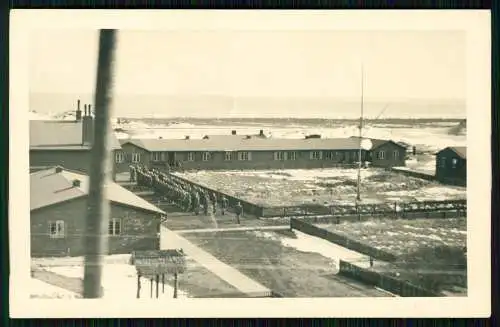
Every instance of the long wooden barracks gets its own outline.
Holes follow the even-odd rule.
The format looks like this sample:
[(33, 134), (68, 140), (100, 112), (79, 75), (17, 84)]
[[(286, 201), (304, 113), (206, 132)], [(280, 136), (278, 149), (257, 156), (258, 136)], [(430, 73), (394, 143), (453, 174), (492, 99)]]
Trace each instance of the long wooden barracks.
[[(129, 163), (155, 167), (174, 166), (180, 166), (185, 170), (198, 169), (202, 170), (281, 169), (305, 169), (350, 166), (358, 162), (360, 142), (359, 138), (322, 138), (318, 135), (301, 139), (287, 139), (265, 138), (262, 131), (255, 135), (236, 135), (234, 132), (225, 136), (206, 136), (201, 139), (192, 139), (188, 137), (184, 139), (131, 139), (121, 140), (122, 149), (125, 156), (124, 160)], [(399, 144), (389, 140), (380, 140), (372, 139), (373, 147), (369, 150), (361, 150), (361, 160), (368, 162), (373, 166), (382, 167), (405, 166), (406, 148)]]

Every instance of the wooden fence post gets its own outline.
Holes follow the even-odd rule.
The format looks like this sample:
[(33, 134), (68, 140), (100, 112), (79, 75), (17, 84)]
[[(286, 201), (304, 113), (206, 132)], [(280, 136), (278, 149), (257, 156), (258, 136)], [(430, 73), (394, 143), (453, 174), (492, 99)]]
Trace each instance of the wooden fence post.
[(178, 276), (177, 272), (175, 273), (174, 274), (174, 291), (173, 298), (177, 298), (178, 286)]
[(157, 273), (156, 278), (156, 298), (160, 297), (159, 296), (159, 276)]
[(141, 282), (141, 276), (139, 273), (137, 276), (137, 292), (136, 297), (139, 298), (140, 298)]

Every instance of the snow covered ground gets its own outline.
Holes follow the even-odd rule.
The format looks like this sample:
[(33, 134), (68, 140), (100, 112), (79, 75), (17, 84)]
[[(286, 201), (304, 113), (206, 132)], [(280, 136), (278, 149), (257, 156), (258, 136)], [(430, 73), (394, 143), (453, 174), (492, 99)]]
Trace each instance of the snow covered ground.
[[(266, 206), (287, 206), (300, 205), (305, 203), (334, 204), (353, 204), (356, 196), (357, 169), (326, 168), (328, 169), (292, 170), (281, 171), (275, 170), (216, 171), (203, 171), (176, 173), (195, 182), (254, 203)], [(383, 169), (373, 169), (361, 170), (361, 191), (364, 203), (378, 203), (402, 201), (416, 201), (456, 199), (466, 199), (466, 189), (461, 187), (448, 186), (393, 172), (388, 172)]]
[[(350, 169), (326, 168), (324, 169), (293, 169), (284, 171), (272, 170), (256, 170), (234, 171), (225, 171), (224, 173), (230, 176), (254, 176), (259, 177), (285, 180), (306, 181), (316, 181), (323, 178), (347, 178), (352, 179), (357, 178), (358, 170), (356, 169)], [(362, 178), (365, 178), (381, 172), (377, 169), (365, 169), (361, 171)], [(206, 171), (199, 171), (192, 174), (199, 176), (209, 174), (212, 172)]]
[(30, 292), (30, 298), (47, 299), (70, 299), (81, 298), (81, 296), (77, 294), (67, 290), (63, 288), (57, 287), (39, 280), (35, 278), (30, 278), (29, 286)]
[[(137, 275), (135, 266), (129, 264), (130, 255), (110, 255), (105, 258), (105, 264), (103, 267), (102, 284), (104, 288), (104, 299), (113, 299), (136, 298), (137, 288)], [(40, 266), (45, 270), (67, 277), (83, 279), (84, 275), (83, 257), (74, 257), (70, 258), (40, 258), (32, 259), (34, 264)], [(141, 278), (141, 298), (150, 298), (150, 283), (149, 279)], [(159, 298), (173, 298), (173, 288), (165, 283), (165, 292), (162, 294), (162, 285), (160, 284)], [(185, 298), (189, 296), (185, 292), (178, 290), (178, 298)], [(155, 292), (155, 283), (152, 290)], [(172, 279), (172, 276), (167, 277)]]
[[(302, 138), (306, 135), (313, 134), (319, 134), (324, 138), (333, 138), (357, 136), (359, 132), (357, 124), (350, 121), (334, 125), (320, 122), (316, 125), (301, 125), (295, 122), (279, 121), (272, 123), (259, 124), (251, 123), (232, 123), (220, 121), (220, 123), (204, 124), (193, 122), (186, 118), (182, 123), (166, 119), (160, 119), (155, 122), (146, 123), (140, 120), (123, 120), (119, 123), (116, 118), (112, 118), (112, 128), (120, 128), (116, 136), (120, 138), (184, 138), (187, 134), (192, 138), (201, 138), (206, 135), (213, 135), (230, 134), (232, 130), (236, 130), (238, 134), (257, 134), (261, 128), (266, 135), (278, 138)], [(435, 151), (448, 146), (466, 146), (466, 130), (456, 135), (450, 133), (450, 129), (457, 125), (457, 122), (437, 122), (421, 124), (416, 121), (418, 125), (382, 122), (371, 122), (367, 121), (363, 131), (364, 136), (371, 138), (388, 139), (405, 142), (412, 145), (416, 145), (420, 150)], [(46, 114), (31, 112), (29, 114), (30, 120), (41, 119), (53, 119), (72, 120), (76, 118), (73, 112)]]
[(52, 120), (57, 119), (52, 116), (47, 114), (39, 113), (31, 111), (28, 114), (29, 120)]
[[(150, 126), (140, 122), (130, 122), (119, 126), (128, 132), (134, 138), (171, 138), (176, 139), (183, 138), (187, 135), (194, 139), (201, 138), (205, 135), (213, 135), (230, 134), (232, 130), (236, 130), (238, 134), (244, 135), (258, 133), (260, 129), (264, 129), (264, 133), (275, 138), (281, 138), (300, 139), (310, 134), (319, 134), (324, 138), (340, 138), (353, 136), (357, 136), (359, 132), (358, 128), (354, 126), (322, 127), (298, 127), (282, 125), (278, 125), (263, 127), (239, 125), (235, 126), (205, 125), (202, 126), (193, 124), (179, 124), (168, 126)], [(449, 127), (442, 127), (438, 126), (417, 128), (413, 127), (393, 128), (389, 127), (371, 126), (367, 125), (363, 133), (365, 137), (383, 139), (388, 139), (405, 142), (417, 146), (418, 149), (429, 151), (435, 151), (448, 146), (466, 146), (466, 135), (452, 135), (448, 134)], [(120, 137), (125, 138), (130, 137), (123, 132)]]
[(339, 260), (354, 262), (357, 265), (364, 268), (369, 268), (369, 257), (363, 254), (343, 247), (323, 239), (306, 234), (296, 230), (294, 230), (295, 238), (281, 236), (279, 233), (257, 231), (251, 232), (256, 235), (256, 236), (280, 241), (283, 246), (290, 247), (302, 252), (306, 252), (317, 253), (332, 260), (332, 265), (334, 273), (338, 273), (339, 265)]
[(384, 219), (386, 220), (372, 220), (363, 222), (322, 225), (317, 225), (327, 230), (342, 234), (369, 244), (374, 247), (394, 253), (398, 254), (402, 254), (410, 252), (422, 246), (454, 246), (461, 247), (466, 246), (467, 233), (466, 218), (457, 218), (455, 219), (426, 219), (404, 220)]

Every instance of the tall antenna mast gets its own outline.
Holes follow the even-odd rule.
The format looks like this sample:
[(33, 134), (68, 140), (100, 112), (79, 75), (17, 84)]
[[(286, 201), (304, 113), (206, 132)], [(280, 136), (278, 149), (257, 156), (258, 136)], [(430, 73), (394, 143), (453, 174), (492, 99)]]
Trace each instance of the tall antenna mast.
[(357, 187), (357, 201), (361, 201), (360, 192), (361, 175), (362, 161), (362, 145), (361, 147), (362, 139), (363, 118), (364, 96), (364, 67), (362, 62), (361, 67), (361, 110), (359, 128), (359, 145), (358, 162), (359, 162), (358, 166)]

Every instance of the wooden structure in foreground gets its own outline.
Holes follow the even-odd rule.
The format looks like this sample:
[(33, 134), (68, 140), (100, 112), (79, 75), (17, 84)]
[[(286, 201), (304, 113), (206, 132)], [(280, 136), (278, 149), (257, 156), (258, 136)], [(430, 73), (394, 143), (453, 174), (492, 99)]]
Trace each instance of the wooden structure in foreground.
[(162, 292), (164, 292), (165, 278), (166, 273), (174, 275), (174, 298), (177, 298), (178, 288), (178, 275), (184, 273), (186, 269), (186, 264), (185, 255), (182, 249), (167, 249), (169, 250), (136, 251), (132, 253), (131, 264), (135, 265), (137, 272), (137, 298), (140, 298), (141, 280), (141, 276), (150, 279), (150, 297), (153, 297), (153, 281), (156, 281), (156, 299), (159, 295), (159, 286), (160, 274), (162, 279)]

